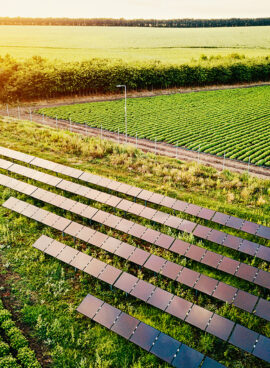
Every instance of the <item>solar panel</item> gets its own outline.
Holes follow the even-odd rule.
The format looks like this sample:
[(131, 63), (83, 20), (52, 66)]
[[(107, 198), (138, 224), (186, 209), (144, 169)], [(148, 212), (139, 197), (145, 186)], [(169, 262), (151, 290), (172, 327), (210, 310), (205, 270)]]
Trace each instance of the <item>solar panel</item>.
[(167, 335), (163, 333), (160, 333), (157, 340), (152, 348), (150, 352), (158, 357), (164, 361), (168, 363), (171, 363), (175, 355), (181, 344), (180, 342)]
[(105, 221), (107, 217), (108, 219), (109, 213), (101, 210), (100, 210), (98, 210), (93, 216), (91, 219), (96, 222), (103, 224)]
[(252, 354), (264, 360), (269, 363), (270, 363), (270, 339), (265, 337), (265, 336), (260, 335), (257, 343)]
[(148, 201), (149, 199), (153, 194), (154, 193), (146, 190), (142, 190), (137, 196), (137, 198), (142, 199), (140, 200)]
[(173, 280), (175, 280), (177, 276), (183, 268), (183, 266), (181, 266), (175, 263), (168, 261), (165, 264), (164, 268), (163, 266), (160, 273), (165, 276)]
[(208, 357), (206, 357), (203, 363), (202, 368), (225, 368), (225, 366)]
[(105, 219), (104, 224), (105, 225), (109, 227), (115, 228), (120, 221), (122, 220), (121, 217), (119, 217), (114, 215), (110, 215)]
[(91, 262), (88, 264), (84, 270), (84, 272), (85, 272), (91, 275), (91, 276), (98, 277), (98, 276), (104, 269), (107, 265), (107, 264), (97, 259), (93, 258)]
[(142, 280), (139, 280), (139, 281), (131, 292), (130, 294), (146, 302), (155, 288), (155, 286)]
[(187, 322), (201, 329), (201, 330), (205, 330), (206, 327), (210, 319), (213, 315), (213, 312), (211, 312), (199, 306), (194, 304), (191, 309), (191, 310), (185, 320)]
[(98, 278), (103, 281), (111, 285), (113, 285), (122, 272), (118, 269), (110, 265), (107, 265), (107, 266), (104, 270), (99, 276)]
[(204, 355), (193, 349), (184, 344), (183, 343), (180, 347), (179, 351), (176, 356), (172, 362), (173, 367), (182, 368), (182, 367), (187, 368), (198, 368), (200, 365), (204, 357)]
[[(32, 215), (31, 219), (33, 219), (39, 222), (43, 222), (43, 220), (44, 220), (47, 215), (48, 217), (49, 212), (42, 209), (40, 209)], [(59, 217), (58, 220), (59, 222)]]
[(180, 217), (172, 216), (170, 215), (167, 219), (164, 224), (167, 226), (174, 227), (172, 228), (178, 229), (178, 228), (183, 221), (183, 219), (179, 218)]
[(209, 295), (212, 295), (213, 292), (218, 283), (218, 281), (202, 274), (194, 287), (195, 289), (200, 291)]
[(207, 240), (211, 241), (218, 244), (223, 244), (224, 241), (227, 235), (227, 234), (224, 233), (220, 231), (216, 230), (213, 229), (209, 234), (207, 237)]
[(172, 206), (172, 209), (182, 212), (184, 211), (188, 204), (187, 202), (184, 202), (180, 200), (176, 200)]
[(230, 216), (219, 212), (216, 212), (213, 217), (212, 220), (213, 221), (222, 225), (225, 225), (228, 220), (229, 220)]
[(182, 271), (178, 277), (177, 276), (177, 281), (191, 287), (193, 287), (198, 278), (199, 278), (200, 274), (197, 272), (184, 267)]
[(194, 229), (196, 226), (196, 224), (192, 222), (187, 220), (183, 220), (181, 224), (179, 225), (178, 230), (185, 232), (191, 233)]
[[(59, 216), (53, 213), (49, 213), (48, 216), (45, 217), (42, 221), (43, 224), (51, 227), (54, 227), (54, 224), (59, 220)], [(33, 217), (34, 216), (30, 217), (33, 218)]]
[(256, 303), (257, 303), (258, 297), (244, 291), (240, 290), (239, 290), (233, 302), (234, 305), (251, 313), (253, 310)]
[(169, 248), (172, 244), (175, 239), (174, 237), (165, 234), (161, 234), (157, 239), (155, 242), (155, 244), (165, 249), (169, 249)]
[(85, 210), (86, 210), (87, 206), (87, 205), (84, 204), (79, 202), (75, 202), (77, 203), (72, 207), (72, 212), (73, 212), (79, 215)]
[(215, 211), (205, 208), (201, 208), (203, 209), (199, 212), (198, 216), (203, 219), (208, 220), (212, 219), (213, 215), (214, 217)]
[(163, 206), (170, 208), (172, 208), (172, 206), (176, 201), (176, 199), (174, 198), (169, 197), (165, 196), (161, 202), (160, 205)]
[(230, 217), (226, 223), (226, 226), (233, 228), (238, 230), (241, 229), (242, 226), (244, 221), (242, 219), (232, 216), (230, 216)]
[(108, 237), (108, 235), (101, 233), (96, 231), (92, 236), (90, 241), (92, 242), (90, 243), (98, 247), (101, 247), (102, 245)]
[(256, 235), (267, 239), (270, 240), (270, 227), (265, 227), (267, 226), (260, 225), (260, 226), (256, 234)]
[(71, 223), (71, 221), (65, 218), (61, 217), (59, 217), (58, 221), (55, 222), (53, 226), (56, 229), (60, 231), (64, 231), (67, 226)]
[(157, 205), (161, 203), (164, 198), (164, 195), (162, 195), (158, 193), (153, 193), (149, 200), (151, 202), (157, 204)]
[(152, 348), (153, 343), (160, 333), (161, 332), (152, 327), (141, 322), (138, 326), (133, 335), (131, 336), (130, 341), (134, 343), (142, 348), (147, 351), (148, 351)]
[(40, 236), (42, 237), (39, 237), (33, 245), (33, 247), (34, 247), (42, 251), (43, 251), (53, 242), (53, 238), (52, 240), (51, 238), (44, 235)]
[(75, 257), (79, 252), (79, 251), (71, 247), (65, 247), (57, 257), (60, 260), (66, 263), (70, 263)]
[(215, 291), (214, 290), (213, 296), (228, 303), (231, 303), (235, 294), (236, 293), (238, 289), (230, 285), (228, 285), (222, 282), (219, 282), (219, 283)]
[(135, 203), (133, 203), (129, 209), (129, 213), (130, 213), (134, 214), (138, 216), (143, 211), (144, 207), (143, 205)]
[(98, 212), (98, 209), (88, 206), (81, 212), (80, 216), (84, 217), (88, 219), (92, 219), (94, 215)]
[(166, 312), (182, 320), (184, 320), (188, 312), (192, 306), (192, 303), (184, 299), (177, 296), (174, 296), (167, 308), (166, 307)]
[(141, 236), (141, 240), (142, 239), (148, 242), (153, 243), (155, 242), (160, 235), (160, 232), (154, 230), (149, 228), (147, 228), (143, 235)]
[(157, 287), (154, 291), (147, 303), (156, 307), (164, 311), (168, 305), (173, 296), (174, 295), (164, 290)]
[(133, 186), (128, 190), (127, 194), (134, 197), (137, 197), (142, 190), (141, 188), (133, 187)]
[(128, 211), (129, 207), (130, 208), (132, 204), (133, 203), (127, 200), (123, 199), (122, 200), (116, 207), (121, 210), (126, 211)]
[(161, 212), (162, 211), (157, 211), (154, 216), (153, 216), (151, 220), (159, 223), (164, 224), (168, 218), (169, 216), (169, 214)]
[(121, 313), (115, 324), (112, 326), (111, 330), (121, 336), (127, 339), (129, 339), (136, 328), (140, 322), (139, 321), (139, 320), (125, 313)]
[(125, 219), (123, 219), (116, 225), (116, 229), (121, 231), (127, 233), (129, 229), (133, 226), (133, 222)]
[(146, 263), (145, 262), (144, 267), (158, 273), (162, 267), (163, 265), (166, 261), (164, 258), (157, 256), (152, 254), (148, 259)]
[(206, 226), (198, 225), (195, 230), (194, 229), (193, 235), (201, 238), (206, 239), (209, 234), (211, 230), (211, 228), (207, 227)]
[(144, 208), (140, 214), (140, 216), (148, 219), (151, 220), (156, 213), (157, 211), (153, 209), (148, 207), (144, 207)]
[(151, 255), (147, 252), (141, 249), (137, 248), (136, 247), (133, 253), (132, 253), (128, 259), (130, 261), (138, 265), (142, 266), (146, 261), (149, 257)]
[(176, 239), (173, 243), (171, 247), (169, 249), (174, 252), (180, 255), (184, 255), (189, 247), (190, 245), (189, 243), (182, 241), (184, 240)]
[(242, 241), (242, 239), (232, 235), (228, 234), (223, 243), (224, 246), (234, 249), (238, 249)]
[(121, 312), (120, 310), (106, 303), (104, 303), (96, 314), (93, 318), (93, 320), (108, 328), (111, 328), (113, 324)]
[(191, 215), (196, 216), (197, 216), (200, 211), (201, 211), (202, 207), (198, 206), (194, 204), (189, 204), (186, 208), (184, 212)]
[(131, 255), (135, 248), (131, 245), (127, 243), (123, 242), (121, 244), (116, 250), (114, 254), (115, 254), (125, 259), (128, 259), (130, 255)]
[(55, 240), (45, 249), (45, 251), (44, 252), (49, 255), (54, 256), (52, 257), (57, 257), (60, 252), (67, 246)]
[(122, 242), (119, 240), (115, 238), (110, 237), (106, 237), (108, 238), (102, 243), (101, 248), (112, 253), (114, 253), (119, 246), (120, 246)]
[(242, 228), (241, 226), (241, 231), (243, 231), (249, 233), (253, 235), (255, 235), (259, 227), (259, 225), (255, 223), (251, 222), (245, 220), (243, 223)]
[(255, 315), (256, 315), (269, 321), (270, 321), (270, 301), (265, 300), (261, 298), (258, 303), (255, 310)]
[(72, 221), (69, 225), (65, 230), (65, 233), (70, 235), (76, 237), (79, 232), (83, 229), (83, 226), (77, 223)]
[(77, 202), (68, 198), (66, 198), (61, 204), (59, 207), (67, 211), (71, 210), (76, 203)]
[(206, 329), (207, 332), (225, 341), (227, 341), (230, 335), (235, 324), (235, 323), (228, 319), (223, 317), (216, 314), (214, 314), (209, 324)]
[(238, 250), (242, 252), (250, 255), (253, 256), (255, 255), (257, 250), (259, 246), (259, 244), (249, 241), (245, 239), (240, 246)]
[(137, 283), (139, 279), (136, 277), (128, 273), (125, 272), (124, 271), (114, 285), (117, 288), (127, 293), (130, 293), (136, 283)]
[(206, 249), (193, 245), (192, 244), (186, 253), (185, 256), (192, 259), (192, 260), (199, 261), (200, 261), (203, 256), (206, 252)]
[(258, 270), (258, 269), (247, 264), (243, 263), (241, 263), (236, 273), (235, 272), (235, 276), (242, 278), (248, 281), (252, 282)]
[(223, 257), (222, 255), (215, 253), (211, 251), (206, 251), (206, 252), (201, 261), (201, 263), (205, 264), (211, 267), (216, 268)]
[(146, 227), (143, 226), (138, 224), (134, 224), (128, 231), (128, 234), (132, 235), (138, 238), (141, 238), (145, 231), (146, 231)]
[(120, 186), (118, 186), (117, 191), (121, 193), (126, 194), (132, 187), (131, 185), (124, 183), (120, 183)]
[(90, 263), (93, 258), (90, 256), (81, 252), (79, 252), (70, 263), (70, 265), (81, 270), (85, 270), (83, 269)]
[(256, 342), (259, 336), (259, 334), (253, 331), (249, 330), (249, 329), (238, 324), (236, 324), (235, 328), (228, 342), (238, 347), (243, 350), (251, 353)]
[(258, 274), (253, 282), (256, 284), (264, 287), (270, 289), (270, 273), (262, 270), (259, 270)]
[(257, 257), (267, 261), (270, 262), (270, 247), (261, 246), (260, 245), (256, 255)]
[(221, 262), (217, 269), (228, 273), (234, 275), (236, 270), (240, 263), (241, 262), (239, 262), (227, 257), (224, 257)]
[(21, 213), (22, 214), (25, 216), (30, 218), (39, 210), (38, 207), (37, 207), (33, 205), (29, 204)]

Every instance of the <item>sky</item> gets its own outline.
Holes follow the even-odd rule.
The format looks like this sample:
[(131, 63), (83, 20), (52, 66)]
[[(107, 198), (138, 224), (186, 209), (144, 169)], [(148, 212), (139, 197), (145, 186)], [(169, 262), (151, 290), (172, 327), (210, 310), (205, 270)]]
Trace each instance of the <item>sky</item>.
[(270, 0), (169, 0), (72, 0), (0, 0), (1, 16), (7, 16), (14, 17), (18, 16), (25, 17), (49, 17), (92, 18), (96, 17), (109, 18), (125, 18), (129, 19), (140, 18), (154, 18), (159, 19), (182, 18), (206, 18), (255, 17), (270, 17)]

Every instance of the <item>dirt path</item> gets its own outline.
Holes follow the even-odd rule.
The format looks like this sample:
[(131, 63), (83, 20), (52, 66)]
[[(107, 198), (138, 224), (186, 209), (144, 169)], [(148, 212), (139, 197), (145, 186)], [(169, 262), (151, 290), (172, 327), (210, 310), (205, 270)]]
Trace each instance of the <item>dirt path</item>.
[[(58, 120), (57, 124), (57, 128), (68, 130), (90, 136), (100, 136), (104, 139), (108, 139), (115, 142), (131, 144), (146, 152), (151, 152), (162, 155), (177, 158), (186, 161), (197, 161), (207, 166), (212, 166), (219, 170), (228, 169), (233, 171), (242, 173), (247, 171), (261, 178), (270, 179), (270, 169), (249, 164), (240, 161), (224, 158), (209, 154), (188, 150), (181, 147), (176, 148), (175, 146), (162, 142), (155, 142), (145, 139), (137, 139), (133, 137), (125, 137), (125, 135), (103, 130), (72, 122), (71, 126), (68, 121)], [(45, 117), (44, 121), (41, 115), (28, 112), (44, 107), (50, 107), (70, 104), (102, 101), (123, 98), (123, 95), (118, 95), (112, 95), (78, 96), (47, 101), (46, 100), (25, 104), (19, 108), (16, 106), (7, 108), (2, 106), (0, 110), (0, 115), (4, 116), (8, 115), (12, 117), (27, 120), (32, 120), (36, 122), (54, 127), (56, 127), (56, 123), (54, 119)], [(242, 88), (250, 88), (255, 86), (270, 85), (270, 83), (258, 83), (256, 84), (235, 85), (227, 86), (216, 86), (196, 88), (188, 88), (154, 91), (131, 92), (128, 96), (133, 98), (146, 97), (177, 93), (187, 93), (203, 91), (210, 91), (223, 89)]]

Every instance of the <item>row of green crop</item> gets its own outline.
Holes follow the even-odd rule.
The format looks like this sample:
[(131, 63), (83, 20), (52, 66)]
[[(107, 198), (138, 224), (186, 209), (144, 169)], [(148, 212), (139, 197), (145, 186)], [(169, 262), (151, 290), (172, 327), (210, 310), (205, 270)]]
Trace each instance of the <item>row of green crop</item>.
[(10, 312), (6, 309), (3, 306), (1, 299), (0, 300), (0, 368), (17, 368), (21, 367), (26, 368), (41, 368), (41, 367), (35, 356), (34, 352), (29, 348), (27, 339), (23, 335), (21, 331), (17, 328), (13, 320)]
[(0, 58), (0, 100), (5, 102), (12, 101), (22, 101), (40, 98), (47, 98), (71, 94), (115, 92), (117, 84), (126, 84), (129, 89), (151, 89), (187, 86), (201, 86), (217, 84), (230, 84), (247, 82), (270, 81), (270, 61), (268, 57), (263, 58), (245, 59), (226, 58), (215, 63), (204, 61), (189, 64), (177, 65), (163, 64), (159, 62), (150, 62), (126, 63), (122, 61), (112, 61), (105, 59), (94, 59), (82, 62), (53, 62), (37, 57), (24, 61), (18, 61), (9, 57)]
[[(228, 158), (237, 159), (259, 165), (270, 166), (270, 110), (269, 106), (270, 92), (270, 86), (240, 89), (162, 96), (151, 98), (127, 99), (128, 117), (128, 135), (135, 137), (148, 139), (157, 142), (161, 141), (191, 149), (220, 156), (224, 155)], [(116, 132), (125, 133), (124, 112), (124, 100), (120, 100), (39, 109), (39, 113), (50, 117), (72, 121)]]

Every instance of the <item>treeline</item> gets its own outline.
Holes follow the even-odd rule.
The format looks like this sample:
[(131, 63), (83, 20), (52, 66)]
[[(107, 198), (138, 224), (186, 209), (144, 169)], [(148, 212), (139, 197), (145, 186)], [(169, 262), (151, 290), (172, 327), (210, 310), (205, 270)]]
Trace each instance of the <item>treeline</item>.
[(74, 95), (84, 95), (100, 93), (113, 93), (117, 91), (116, 85), (126, 83), (128, 90), (148, 90), (181, 87), (244, 83), (263, 81), (270, 81), (270, 61), (269, 57), (254, 59), (239, 58), (237, 54), (231, 57), (214, 60), (201, 60), (192, 64), (175, 65), (163, 64), (159, 62), (144, 62), (128, 64), (122, 61), (112, 61), (105, 59), (94, 59), (82, 62), (55, 63), (39, 57), (34, 57), (25, 61), (18, 61), (8, 56), (0, 59), (0, 101), (5, 102), (14, 102)]
[(229, 27), (252, 26), (266, 26), (270, 25), (270, 18), (241, 18), (219, 19), (170, 19), (166, 20), (150, 19), (134, 19), (130, 20), (122, 18), (118, 19), (108, 18), (79, 18), (75, 19), (69, 18), (32, 18), (16, 17), (12, 18), (8, 17), (0, 17), (0, 25), (34, 25), (49, 26), (53, 25), (58, 26), (112, 26), (145, 27), (185, 28), (218, 27)]

